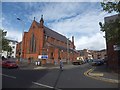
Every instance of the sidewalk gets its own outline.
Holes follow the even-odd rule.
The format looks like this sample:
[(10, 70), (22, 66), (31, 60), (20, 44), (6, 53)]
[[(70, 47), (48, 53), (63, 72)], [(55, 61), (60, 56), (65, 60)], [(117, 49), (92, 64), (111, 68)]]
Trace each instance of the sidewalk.
[(103, 73), (103, 77), (105, 78), (116, 79), (118, 80), (118, 73), (116, 73), (110, 70), (106, 65), (101, 65), (103, 66), (96, 66), (96, 67), (92, 73)]
[(119, 79), (118, 81), (119, 77), (118, 79), (119, 74), (112, 71), (105, 65), (100, 65), (102, 66), (95, 66), (91, 69), (90, 69), (84, 73), (86, 76), (99, 80), (100, 80), (112, 83), (119, 83)]
[(35, 62), (32, 62), (28, 64), (28, 61), (27, 60), (24, 60), (20, 61), (18, 65), (19, 67), (19, 69), (34, 69), (36, 67)]
[[(25, 61), (21, 62), (17, 65), (20, 67), (18, 68), (22, 70), (23, 69), (27, 70), (28, 69), (34, 70), (47, 69), (59, 69), (60, 68), (58, 63), (57, 65), (56, 63), (56, 65), (48, 63), (44, 65), (39, 66), (34, 63), (36, 62), (31, 62), (29, 65), (26, 59)], [(68, 63), (64, 63), (63, 68), (64, 69), (68, 69), (76, 67), (77, 66), (72, 65), (72, 63), (66, 64)]]

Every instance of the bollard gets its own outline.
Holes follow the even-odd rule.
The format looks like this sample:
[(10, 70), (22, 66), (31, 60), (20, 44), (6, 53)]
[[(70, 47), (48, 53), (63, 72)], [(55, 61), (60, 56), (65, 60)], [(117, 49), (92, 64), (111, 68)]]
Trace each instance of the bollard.
[(38, 60), (38, 65), (40, 65), (40, 62)]
[(39, 63), (36, 61), (35, 64), (36, 65)]

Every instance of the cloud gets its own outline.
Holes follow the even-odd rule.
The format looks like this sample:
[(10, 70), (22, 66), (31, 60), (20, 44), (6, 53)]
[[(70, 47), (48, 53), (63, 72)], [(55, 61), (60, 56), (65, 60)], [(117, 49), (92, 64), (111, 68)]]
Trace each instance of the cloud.
[[(100, 31), (99, 22), (104, 22), (104, 17), (112, 14), (107, 14), (104, 12), (102, 12), (100, 8), (98, 2), (97, 4), (95, 3), (59, 3), (34, 3), (28, 2), (30, 3), (23, 3), (23, 5), (21, 8), (18, 6), (19, 8), (18, 9), (22, 10), (23, 8), (23, 13), (21, 12), (17, 12), (19, 13), (14, 12), (15, 17), (16, 16), (20, 14), (21, 15), (22, 13), (23, 17), (22, 17), (26, 22), (26, 24), (25, 24), (28, 28), (29, 30), (28, 23), (31, 24), (34, 17), (36, 17), (36, 20), (39, 21), (42, 14), (44, 15), (44, 17), (45, 25), (50, 28), (56, 31), (57, 32), (62, 34), (69, 38), (70, 38), (73, 36), (75, 36), (75, 45), (77, 49), (82, 49), (86, 48), (91, 49), (100, 49), (105, 48), (105, 41), (101, 32)], [(7, 37), (12, 38), (16, 40), (21, 41), (22, 35), (22, 31), (20, 31), (20, 24), (18, 28), (16, 24), (18, 22), (10, 18), (12, 20), (10, 20), (7, 18), (9, 20), (5, 20), (7, 16), (7, 13), (6, 15), (4, 14), (5, 16), (3, 21), (7, 21), (4, 24), (5, 30), (9, 31), (8, 32)], [(11, 25), (10, 21), (12, 22), (12, 24)], [(12, 21), (15, 21), (14, 24)], [(27, 21), (26, 19), (27, 17)], [(26, 31), (28, 31), (27, 29)]]
[(79, 38), (75, 39), (77, 40), (75, 43), (77, 47), (78, 51), (80, 49), (85, 49), (86, 48), (92, 50), (99, 50), (107, 48), (106, 47), (105, 38), (102, 37), (104, 36), (100, 33), (97, 33), (91, 36), (83, 36)]
[(58, 32), (70, 38), (72, 37), (70, 36), (75, 36), (75, 45), (77, 49), (82, 49), (87, 48), (96, 50), (106, 48), (105, 45), (105, 39), (102, 37), (104, 36), (102, 32), (100, 30), (99, 22), (104, 22), (104, 17), (107, 16), (111, 15), (104, 12), (97, 10), (99, 11), (92, 10), (94, 11), (90, 10), (90, 11), (86, 11), (84, 14), (84, 15), (79, 14), (74, 17), (67, 19), (59, 20), (51, 23), (51, 22), (47, 24), (48, 26), (49, 27)]
[(12, 40), (15, 40), (19, 42), (22, 40), (22, 32), (21, 32), (18, 30), (11, 29), (13, 30), (8, 29), (10, 30), (6, 29), (7, 30), (7, 34), (6, 37)]
[(7, 31), (6, 39), (7, 38), (13, 40), (15, 40), (19, 42), (22, 40), (22, 32), (20, 30), (10, 27), (5, 27), (1, 28), (5, 31)]
[(104, 18), (103, 18), (105, 14), (105, 13), (94, 14), (93, 15), (94, 11), (92, 12), (87, 12), (87, 14), (83, 15), (80, 14), (75, 17), (69, 19), (53, 22), (51, 24), (51, 22), (47, 24), (49, 28), (50, 27), (53, 29), (59, 31), (57, 32), (65, 33), (69, 33), (67, 32), (72, 33), (77, 33), (75, 32), (83, 34), (88, 34), (86, 35), (93, 33), (91, 34), (98, 32), (100, 28), (99, 29), (99, 24), (98, 24), (100, 21), (103, 22)]
[[(86, 7), (82, 7), (87, 5), (83, 3), (63, 3), (61, 2), (57, 3), (53, 2), (55, 3), (44, 3), (40, 4), (39, 2), (39, 7), (37, 3), (32, 3), (37, 6), (35, 8), (36, 10), (31, 13), (31, 14), (27, 16), (30, 20), (33, 20), (34, 17), (36, 17), (36, 20), (40, 20), (41, 15), (43, 14), (44, 15), (44, 19), (46, 22), (55, 20), (59, 20), (63, 18), (66, 18), (72, 16), (76, 16), (74, 15), (78, 14), (76, 13), (85, 9), (82, 9)], [(34, 6), (29, 5), (32, 7)]]

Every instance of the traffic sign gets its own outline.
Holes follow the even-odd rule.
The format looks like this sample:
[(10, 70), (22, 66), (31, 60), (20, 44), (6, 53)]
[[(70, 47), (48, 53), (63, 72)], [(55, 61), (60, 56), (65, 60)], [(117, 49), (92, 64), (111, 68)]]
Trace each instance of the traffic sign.
[(48, 59), (48, 55), (38, 55), (38, 59)]

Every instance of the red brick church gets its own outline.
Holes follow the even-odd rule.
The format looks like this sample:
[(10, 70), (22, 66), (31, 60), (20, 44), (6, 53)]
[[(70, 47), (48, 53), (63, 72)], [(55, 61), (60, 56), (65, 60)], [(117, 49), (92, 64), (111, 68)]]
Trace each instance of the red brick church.
[(75, 49), (74, 41), (74, 37), (72, 35), (72, 41), (69, 40), (69, 39), (62, 35), (52, 30), (45, 26), (44, 27), (44, 22), (43, 17), (42, 15), (39, 23), (35, 21), (35, 17), (28, 32), (24, 32), (24, 36), (23, 37), (22, 42), (18, 43), (17, 46), (17, 51), (16, 56), (19, 57), (20, 57), (20, 54), (18, 53), (22, 52), (21, 57), (25, 59), (32, 58), (32, 60), (38, 60), (38, 56), (47, 55), (48, 58), (46, 59), (42, 59), (42, 63), (44, 64), (48, 63), (52, 63), (57, 62), (58, 64), (60, 59), (64, 61), (63, 62), (71, 61), (71, 62), (77, 58), (78, 54)]

